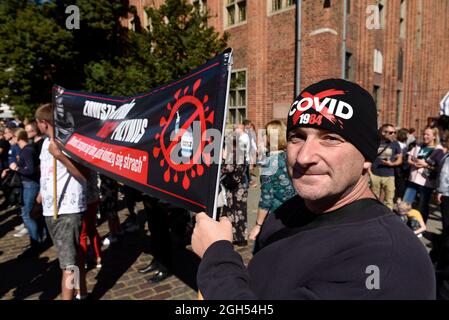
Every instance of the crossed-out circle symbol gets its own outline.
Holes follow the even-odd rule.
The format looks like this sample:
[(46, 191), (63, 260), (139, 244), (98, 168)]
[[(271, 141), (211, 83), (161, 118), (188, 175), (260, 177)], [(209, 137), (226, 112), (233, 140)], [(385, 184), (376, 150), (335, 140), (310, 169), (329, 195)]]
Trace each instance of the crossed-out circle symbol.
[[(177, 171), (185, 171), (191, 169), (194, 165), (198, 163), (205, 145), (205, 141), (201, 138), (201, 141), (198, 147), (189, 163), (174, 163), (171, 159), (170, 155), (173, 148), (177, 145), (179, 138), (191, 125), (198, 118), (200, 123), (201, 137), (204, 135), (206, 128), (206, 123), (204, 115), (204, 110), (202, 102), (194, 96), (184, 96), (179, 99), (173, 107), (165, 126), (162, 131), (160, 137), (160, 142), (161, 150), (170, 167)], [(182, 126), (176, 134), (174, 138), (170, 143), (168, 147), (165, 146), (164, 138), (168, 127), (174, 119), (176, 113), (183, 105), (188, 103), (194, 105), (196, 109), (194, 113), (190, 117)]]

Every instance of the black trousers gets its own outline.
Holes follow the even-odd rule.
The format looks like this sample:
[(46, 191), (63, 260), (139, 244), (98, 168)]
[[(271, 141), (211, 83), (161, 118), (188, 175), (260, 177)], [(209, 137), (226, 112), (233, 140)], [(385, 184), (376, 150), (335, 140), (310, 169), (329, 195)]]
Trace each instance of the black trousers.
[(150, 239), (151, 243), (150, 247), (153, 257), (168, 270), (172, 270), (173, 264), (173, 249), (172, 240), (170, 234), (170, 228), (167, 210), (159, 203), (157, 199), (146, 195), (143, 195), (143, 202), (147, 216), (148, 222), (148, 227), (151, 234)]
[(441, 209), (442, 218), (443, 234), (448, 234), (449, 232), (449, 197), (443, 196), (442, 195), (440, 207)]

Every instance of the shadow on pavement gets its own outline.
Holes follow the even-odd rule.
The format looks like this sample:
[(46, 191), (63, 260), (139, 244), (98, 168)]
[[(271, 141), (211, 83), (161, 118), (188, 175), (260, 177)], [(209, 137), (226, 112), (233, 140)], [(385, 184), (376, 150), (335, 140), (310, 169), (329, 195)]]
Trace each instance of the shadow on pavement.
[(45, 300), (52, 300), (59, 296), (61, 273), (57, 259), (50, 262), (48, 257), (42, 257), (44, 258), (12, 259), (4, 263), (0, 264), (0, 299), (12, 289), (16, 289), (13, 292), (13, 299), (23, 300), (37, 293), (42, 292), (38, 299)]
[(19, 208), (11, 210), (5, 211), (0, 214), (0, 222), (9, 218), (14, 215), (14, 217), (5, 223), (1, 224), (0, 229), (0, 239), (4, 236), (9, 232), (14, 229), (14, 227), (22, 223), (22, 220), (20, 216), (20, 210)]
[(96, 277), (97, 281), (91, 293), (91, 297), (94, 299), (101, 299), (129, 269), (139, 257), (142, 252), (145, 252), (144, 247), (148, 247), (142, 239), (142, 235), (138, 232), (126, 234), (117, 243), (110, 245), (107, 249), (102, 251), (102, 264), (103, 266)]

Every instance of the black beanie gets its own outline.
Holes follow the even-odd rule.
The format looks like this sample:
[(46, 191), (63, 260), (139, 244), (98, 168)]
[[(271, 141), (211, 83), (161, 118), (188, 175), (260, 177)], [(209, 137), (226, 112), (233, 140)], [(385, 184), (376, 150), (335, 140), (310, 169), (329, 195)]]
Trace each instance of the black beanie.
[(300, 127), (309, 127), (328, 130), (337, 133), (355, 146), (364, 156), (366, 160), (373, 162), (377, 156), (377, 152), (380, 141), (378, 134), (377, 121), (377, 109), (371, 94), (357, 84), (341, 79), (327, 79), (311, 85), (302, 91), (293, 103), (288, 114), (287, 128), (287, 132)]

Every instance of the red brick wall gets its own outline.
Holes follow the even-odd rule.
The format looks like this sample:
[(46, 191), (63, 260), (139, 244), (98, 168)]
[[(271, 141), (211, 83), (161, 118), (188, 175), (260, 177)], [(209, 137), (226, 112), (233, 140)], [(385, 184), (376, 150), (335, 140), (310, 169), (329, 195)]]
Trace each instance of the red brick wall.
[[(347, 51), (352, 53), (355, 66), (355, 81), (372, 93), (374, 84), (381, 86), (381, 97), (379, 107), (379, 123), (388, 122), (396, 124), (397, 118), (397, 106), (396, 91), (403, 90), (402, 119), (400, 126), (414, 127), (421, 131), (427, 123), (427, 118), (438, 114), (440, 100), (449, 89), (449, 17), (449, 0), (407, 0), (406, 25), (406, 37), (402, 44), (399, 38), (399, 26), (400, 0), (386, 0), (386, 27), (380, 30), (370, 30), (366, 29), (367, 5), (376, 4), (376, 0), (351, 0), (351, 11), (347, 21)], [(224, 0), (207, 0), (210, 18), (208, 24), (213, 26), (220, 32), (226, 31), (231, 35), (229, 45), (234, 48), (234, 69), (246, 68), (248, 87), (247, 98), (248, 118), (256, 123), (256, 127), (261, 127), (273, 117), (273, 108), (280, 108), (290, 104), (294, 96), (295, 22), (295, 8), (275, 14), (270, 14), (265, 0), (247, 0), (247, 22), (241, 25), (229, 28), (224, 27)], [(331, 0), (331, 8), (323, 8), (323, 0), (302, 0), (301, 88), (321, 79), (341, 76), (343, 9), (343, 0)], [(374, 73), (373, 65), (375, 47), (383, 53), (383, 73), (379, 75)], [(404, 51), (404, 64), (403, 81), (398, 81), (398, 55), (401, 45)], [(141, 2), (151, 5), (159, 5), (164, 0), (150, 0), (134, 1), (130, 3)], [(311, 33), (324, 28), (329, 31), (316, 34)], [(421, 15), (422, 24), (418, 23)], [(421, 2), (422, 9), (418, 10)]]

